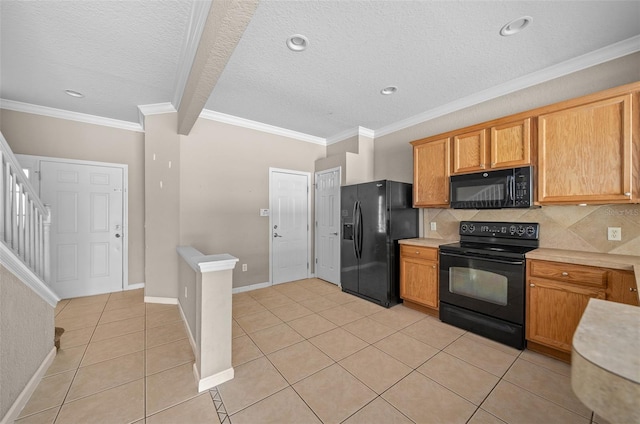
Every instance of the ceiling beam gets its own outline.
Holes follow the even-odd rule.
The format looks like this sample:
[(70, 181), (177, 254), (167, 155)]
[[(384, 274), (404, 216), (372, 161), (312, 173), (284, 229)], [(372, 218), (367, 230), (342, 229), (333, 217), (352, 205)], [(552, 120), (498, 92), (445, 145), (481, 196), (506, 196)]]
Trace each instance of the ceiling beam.
[(204, 107), (234, 50), (251, 19), (258, 5), (259, 0), (228, 0), (224, 1), (212, 1), (208, 15), (178, 109), (178, 133), (182, 135), (188, 135)]

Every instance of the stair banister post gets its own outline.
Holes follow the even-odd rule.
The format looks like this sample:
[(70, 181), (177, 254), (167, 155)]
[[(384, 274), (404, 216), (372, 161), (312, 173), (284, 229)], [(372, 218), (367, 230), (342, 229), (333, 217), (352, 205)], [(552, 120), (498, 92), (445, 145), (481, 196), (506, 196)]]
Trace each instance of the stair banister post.
[(43, 275), (45, 283), (50, 284), (51, 281), (50, 276), (50, 237), (51, 215), (51, 209), (50, 205), (46, 204), (45, 207), (47, 213), (43, 220), (44, 240), (44, 271)]
[(4, 234), (5, 236), (5, 203), (7, 200), (5, 193), (6, 188), (5, 183), (4, 158), (4, 154), (0, 149), (0, 243), (5, 241)]

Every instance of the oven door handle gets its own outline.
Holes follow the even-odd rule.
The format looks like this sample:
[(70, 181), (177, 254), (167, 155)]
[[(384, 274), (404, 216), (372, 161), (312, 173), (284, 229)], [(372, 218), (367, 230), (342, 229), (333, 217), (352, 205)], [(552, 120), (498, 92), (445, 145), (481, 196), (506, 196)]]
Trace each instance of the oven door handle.
[(514, 259), (498, 259), (494, 257), (482, 256), (484, 255), (470, 254), (466, 255), (444, 252), (440, 252), (440, 256), (446, 256), (464, 259), (478, 259), (498, 263), (516, 265), (522, 265), (524, 262), (524, 260)]

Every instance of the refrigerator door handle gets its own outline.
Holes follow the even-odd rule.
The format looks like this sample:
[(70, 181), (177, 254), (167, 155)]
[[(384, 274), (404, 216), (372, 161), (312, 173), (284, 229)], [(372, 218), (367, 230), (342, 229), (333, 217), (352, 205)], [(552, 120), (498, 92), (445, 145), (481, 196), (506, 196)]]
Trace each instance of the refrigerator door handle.
[(358, 219), (359, 215), (358, 214), (358, 210), (359, 202), (357, 201), (354, 203), (353, 216), (354, 221), (353, 226), (353, 239), (354, 253), (357, 260), (359, 258), (358, 253), (358, 224), (359, 226)]
[(358, 242), (358, 259), (362, 259), (362, 249), (363, 233), (362, 214), (361, 210), (362, 206), (362, 202), (358, 201), (358, 228), (357, 232)]

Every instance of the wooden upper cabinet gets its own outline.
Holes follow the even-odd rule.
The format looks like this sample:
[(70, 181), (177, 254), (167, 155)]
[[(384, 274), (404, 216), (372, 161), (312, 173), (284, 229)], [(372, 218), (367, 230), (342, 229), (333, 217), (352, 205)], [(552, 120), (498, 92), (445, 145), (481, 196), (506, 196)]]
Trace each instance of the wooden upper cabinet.
[(458, 174), (483, 171), (483, 170), (525, 166), (531, 164), (531, 118), (496, 125), (489, 128), (484, 128), (458, 135), (453, 137), (453, 174)]
[(487, 129), (483, 129), (458, 135), (453, 137), (453, 174), (480, 171), (489, 167), (489, 150), (487, 144)]
[(433, 207), (438, 206), (447, 207), (449, 203), (450, 152), (450, 138), (442, 138), (444, 139), (431, 140), (426, 142), (420, 141), (413, 142), (414, 168), (413, 201), (415, 207)]
[(521, 120), (491, 127), (491, 168), (519, 167), (531, 164), (531, 134), (532, 130), (531, 117)]
[[(638, 173), (638, 118), (632, 116), (632, 110), (637, 110), (637, 93), (620, 95), (616, 97), (575, 106), (562, 110), (538, 116), (538, 153), (539, 157), (538, 178), (538, 199), (540, 204), (627, 203), (638, 200), (638, 188), (633, 186), (633, 175)], [(636, 170), (632, 169), (634, 159)]]

